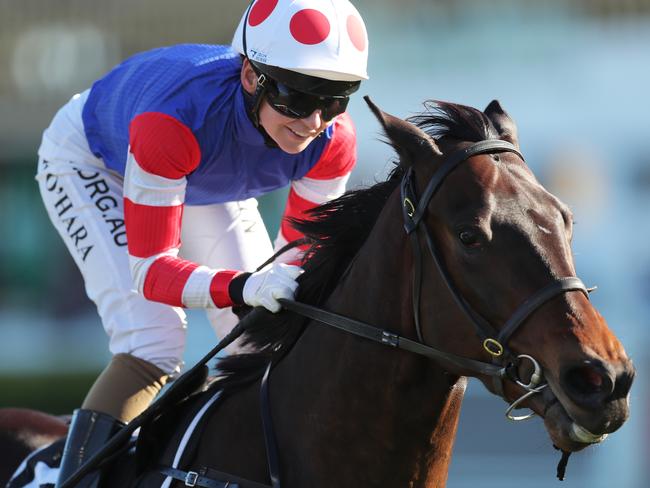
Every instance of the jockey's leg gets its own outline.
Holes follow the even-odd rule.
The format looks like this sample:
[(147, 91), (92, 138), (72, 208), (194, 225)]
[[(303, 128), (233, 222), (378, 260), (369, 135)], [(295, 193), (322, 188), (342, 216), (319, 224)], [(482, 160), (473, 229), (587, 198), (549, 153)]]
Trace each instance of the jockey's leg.
[[(95, 453), (124, 425), (145, 410), (164, 385), (168, 377), (162, 370), (149, 362), (128, 354), (121, 353), (114, 356), (108, 366), (98, 378), (84, 400), (82, 407), (74, 412), (64, 450), (57, 485), (61, 484)], [(78, 486), (87, 487), (95, 487), (99, 481), (99, 476), (95, 474), (86, 477)]]
[[(180, 255), (186, 259), (214, 268), (231, 269), (247, 271), (253, 271), (273, 254), (273, 248), (263, 221), (257, 207), (257, 201), (251, 198), (243, 201), (212, 205), (196, 206), (186, 206), (184, 210)], [(230, 308), (213, 308), (205, 311), (213, 329), (219, 338), (223, 338), (239, 321)], [(230, 354), (244, 351), (238, 340), (225, 349)]]
[(153, 364), (130, 354), (121, 353), (115, 355), (107, 367), (97, 379), (82, 404), (83, 409), (98, 411), (106, 413), (123, 422), (128, 423), (146, 409), (165, 384), (169, 376), (162, 370)]
[[(85, 404), (97, 412), (107, 414), (119, 421), (127, 422), (144, 410), (169, 376), (173, 377), (180, 371), (185, 341), (185, 315), (181, 309), (148, 301), (134, 290), (131, 280), (125, 239), (121, 179), (90, 160), (69, 161), (59, 160), (47, 161), (41, 158), (37, 178), (45, 206), (51, 219), (83, 275), (87, 294), (96, 305), (109, 341), (109, 349), (116, 357), (94, 385)], [(93, 446), (102, 446), (105, 429), (94, 430), (96, 423), (79, 420), (79, 432), (87, 430), (88, 446), (78, 446), (90, 457)], [(99, 442), (91, 442), (96, 434)], [(68, 456), (76, 456), (69, 448)]]

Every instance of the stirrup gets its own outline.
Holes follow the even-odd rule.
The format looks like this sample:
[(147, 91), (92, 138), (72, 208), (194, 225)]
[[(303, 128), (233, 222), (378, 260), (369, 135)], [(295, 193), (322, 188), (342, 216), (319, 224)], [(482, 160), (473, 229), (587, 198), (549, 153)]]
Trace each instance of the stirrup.
[[(124, 424), (111, 416), (107, 414), (91, 410), (77, 409), (73, 414), (64, 449), (57, 481), (55, 488), (59, 488), (74, 472), (100, 449)], [(96, 471), (84, 477), (75, 488), (97, 488), (101, 474)]]

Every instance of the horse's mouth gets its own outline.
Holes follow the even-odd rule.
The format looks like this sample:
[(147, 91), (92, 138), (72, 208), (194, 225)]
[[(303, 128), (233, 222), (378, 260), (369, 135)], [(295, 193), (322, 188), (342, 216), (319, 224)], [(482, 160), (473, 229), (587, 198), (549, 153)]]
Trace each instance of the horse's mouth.
[(556, 447), (568, 452), (574, 452), (579, 451), (591, 445), (601, 443), (607, 436), (607, 434), (594, 434), (573, 420), (560, 401), (550, 387), (543, 390), (545, 391), (531, 402), (530, 407), (539, 415), (544, 419), (545, 427), (553, 443)]

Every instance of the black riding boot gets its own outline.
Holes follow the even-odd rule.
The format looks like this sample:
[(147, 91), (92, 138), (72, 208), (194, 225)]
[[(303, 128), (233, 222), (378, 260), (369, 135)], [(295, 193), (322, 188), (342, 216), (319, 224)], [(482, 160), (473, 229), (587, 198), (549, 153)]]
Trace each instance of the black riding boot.
[[(55, 488), (59, 488), (75, 471), (98, 451), (124, 424), (111, 416), (107, 414), (91, 410), (77, 409), (73, 414), (64, 449), (58, 478)], [(99, 481), (99, 471), (93, 471), (82, 479), (75, 487), (80, 488), (97, 488)]]

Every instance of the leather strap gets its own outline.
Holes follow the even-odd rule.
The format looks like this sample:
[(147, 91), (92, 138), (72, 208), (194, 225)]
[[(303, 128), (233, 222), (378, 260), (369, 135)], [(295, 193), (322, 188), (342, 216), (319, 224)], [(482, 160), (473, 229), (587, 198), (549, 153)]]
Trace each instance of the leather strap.
[[(511, 152), (517, 154), (523, 161), (524, 159), (519, 151), (513, 144), (502, 140), (491, 139), (477, 142), (455, 152), (443, 162), (441, 166), (437, 169), (427, 185), (413, 213), (405, 222), (404, 226), (407, 233), (411, 233), (419, 224), (425, 213), (431, 199), (449, 173), (461, 163), (473, 156), (480, 154), (503, 152)], [(413, 194), (413, 184), (411, 180), (412, 169), (410, 168), (402, 184), (402, 194), (403, 198)], [(413, 197), (412, 202), (416, 206), (416, 201)]]
[(317, 321), (364, 338), (389, 346), (405, 350), (437, 360), (443, 363), (452, 365), (481, 374), (502, 377), (505, 373), (505, 369), (499, 366), (459, 356), (439, 350), (418, 342), (359, 321), (303, 303), (284, 299), (278, 299), (284, 308)]
[(185, 486), (192, 487), (197, 486), (207, 488), (240, 488), (240, 485), (236, 483), (232, 483), (228, 481), (220, 481), (210, 478), (204, 476), (198, 472), (192, 471), (185, 471), (170, 467), (161, 466), (158, 470), (162, 474), (177, 480), (183, 482)]
[(269, 361), (261, 382), (260, 391), (260, 406), (267, 456), (270, 477), (273, 488), (280, 488), (280, 479), (279, 458), (276, 438), (271, 414), (269, 381), (270, 373), (272, 368), (273, 362)]
[(420, 298), (422, 261), (420, 248), (418, 240), (417, 233), (411, 233), (412, 248), (414, 256), (412, 278), (412, 303), (415, 326), (418, 340), (422, 343), (424, 343), (423, 335), (420, 322)]
[(501, 344), (505, 344), (521, 324), (527, 318), (542, 305), (557, 295), (572, 291), (582, 291), (588, 298), (588, 291), (586, 287), (580, 279), (576, 277), (563, 277), (551, 283), (523, 302), (515, 311), (500, 331), (497, 339)]
[(451, 279), (447, 270), (439, 257), (434, 244), (433, 238), (427, 227), (423, 225), (423, 231), (425, 235), (427, 246), (435, 264), (437, 269), (449, 291), (457, 305), (470, 320), (474, 325), (477, 333), (482, 340), (487, 338), (496, 336), (497, 332), (490, 322), (473, 309), (458, 290)]
[(264, 484), (242, 478), (210, 468), (204, 468), (197, 471), (187, 471), (162, 465), (157, 468), (160, 473), (184, 483), (184, 486), (194, 486), (208, 488), (272, 488), (268, 485)]

